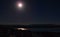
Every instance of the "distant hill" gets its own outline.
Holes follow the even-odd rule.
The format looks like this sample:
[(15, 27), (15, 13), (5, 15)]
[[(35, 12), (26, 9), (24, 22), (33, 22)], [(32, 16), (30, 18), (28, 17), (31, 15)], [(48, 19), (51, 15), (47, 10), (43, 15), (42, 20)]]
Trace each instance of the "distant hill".
[(33, 28), (49, 28), (56, 27), (60, 27), (60, 25), (52, 24), (31, 24), (30, 26)]
[(0, 25), (0, 29), (6, 29), (4, 30), (9, 29), (15, 30), (13, 29), (18, 28), (30, 28), (30, 31), (34, 32), (34, 31), (38, 32), (42, 31), (40, 32), (44, 31), (42, 32), (46, 31), (50, 31), (48, 32), (53, 31), (54, 32), (55, 31), (60, 32), (60, 25), (48, 24), (31, 24), (29, 25)]
[(60, 27), (60, 25), (50, 24), (36, 24), (24, 25), (19, 25), (21, 24), (17, 25), (4, 25), (0, 24), (0, 28), (3, 27), (3, 28), (6, 27), (11, 28), (15, 28), (19, 27), (22, 28), (20, 27), (29, 28), (51, 28), (56, 27)]

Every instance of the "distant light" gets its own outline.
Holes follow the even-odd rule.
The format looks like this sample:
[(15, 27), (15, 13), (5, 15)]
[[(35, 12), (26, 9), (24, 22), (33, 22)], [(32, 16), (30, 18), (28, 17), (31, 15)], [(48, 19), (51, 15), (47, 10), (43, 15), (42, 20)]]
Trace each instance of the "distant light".
[(25, 28), (16, 28), (19, 30), (28, 30)]

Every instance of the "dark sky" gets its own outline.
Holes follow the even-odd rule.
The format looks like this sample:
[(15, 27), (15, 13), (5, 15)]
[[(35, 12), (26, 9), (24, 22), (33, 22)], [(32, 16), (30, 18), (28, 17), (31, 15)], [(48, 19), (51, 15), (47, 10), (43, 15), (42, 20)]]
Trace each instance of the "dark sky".
[(13, 24), (11, 23), (18, 24), (22, 24), (20, 23), (27, 24), (32, 24), (30, 23), (37, 24), (37, 23), (40, 24), (60, 24), (60, 2), (57, 0), (23, 0), (22, 3), (24, 1), (26, 5), (25, 12), (19, 11), (15, 8), (15, 3), (19, 0), (0, 0), (0, 23), (3, 24), (9, 24), (7, 23)]

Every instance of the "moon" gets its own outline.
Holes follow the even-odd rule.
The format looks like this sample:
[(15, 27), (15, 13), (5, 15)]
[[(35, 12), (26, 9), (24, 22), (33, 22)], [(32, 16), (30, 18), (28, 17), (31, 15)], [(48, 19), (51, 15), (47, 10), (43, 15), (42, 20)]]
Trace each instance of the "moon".
[(18, 7), (21, 8), (23, 7), (23, 4), (22, 3), (18, 3)]
[(22, 11), (22, 13), (26, 11), (26, 6), (27, 6), (25, 2), (23, 1), (16, 1), (15, 7), (17, 12), (18, 10), (21, 14)]
[(24, 7), (24, 3), (22, 2), (17, 1), (16, 3), (16, 7), (19, 8), (23, 8)]

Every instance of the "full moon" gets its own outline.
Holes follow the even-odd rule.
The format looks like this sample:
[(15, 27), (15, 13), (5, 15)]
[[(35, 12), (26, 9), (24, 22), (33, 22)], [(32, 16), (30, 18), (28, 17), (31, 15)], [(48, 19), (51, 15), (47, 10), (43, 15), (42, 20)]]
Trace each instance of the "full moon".
[(25, 11), (26, 6), (25, 2), (21, 1), (19, 2), (18, 0), (16, 3), (16, 9), (19, 11), (23, 11), (21, 12)]
[(23, 4), (22, 3), (18, 3), (18, 7), (21, 8), (22, 8)]

